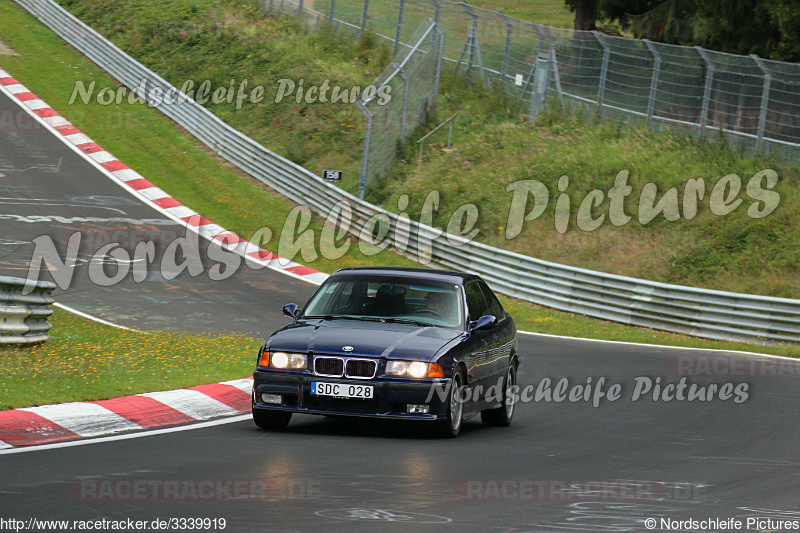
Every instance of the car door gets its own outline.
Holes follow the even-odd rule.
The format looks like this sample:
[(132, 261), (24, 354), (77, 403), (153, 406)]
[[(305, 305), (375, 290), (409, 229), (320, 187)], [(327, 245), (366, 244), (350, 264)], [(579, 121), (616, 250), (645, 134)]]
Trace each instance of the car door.
[[(488, 387), (494, 384), (498, 378), (493, 375), (499, 370), (496, 359), (498, 355), (499, 341), (496, 327), (471, 332), (471, 352), (468, 357), (469, 382), (471, 386), (481, 385), (483, 392), (480, 396), (485, 396)], [(490, 308), (479, 280), (474, 280), (467, 283), (465, 287), (469, 317), (469, 321), (473, 322), (484, 315), (490, 314)]]
[(511, 318), (506, 313), (495, 295), (485, 282), (481, 280), (478, 282), (488, 306), (488, 314), (495, 316), (498, 320), (493, 330), (493, 334), (491, 342), (491, 348), (493, 352), (492, 373), (495, 384), (499, 376), (505, 376), (510, 360), (510, 358), (515, 338), (515, 327)]

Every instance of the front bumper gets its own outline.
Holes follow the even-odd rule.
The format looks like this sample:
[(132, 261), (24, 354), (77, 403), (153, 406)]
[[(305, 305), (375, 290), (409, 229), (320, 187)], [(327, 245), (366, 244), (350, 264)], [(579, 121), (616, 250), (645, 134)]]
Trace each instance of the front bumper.
[[(342, 378), (328, 378), (310, 375), (272, 373), (257, 370), (254, 374), (253, 395), (253, 409), (264, 409), (308, 414), (327, 415), (336, 415), (432, 421), (446, 417), (446, 393), (449, 389), (450, 379), (429, 379), (422, 381), (397, 380), (381, 378), (366, 380), (357, 380)], [(374, 387), (373, 399), (343, 399), (321, 396), (311, 395), (311, 381), (359, 385), (370, 385)], [(430, 409), (428, 414), (410, 414), (405, 411), (408, 404), (428, 404)], [(261, 400), (263, 394), (281, 395), (282, 404), (266, 403)]]

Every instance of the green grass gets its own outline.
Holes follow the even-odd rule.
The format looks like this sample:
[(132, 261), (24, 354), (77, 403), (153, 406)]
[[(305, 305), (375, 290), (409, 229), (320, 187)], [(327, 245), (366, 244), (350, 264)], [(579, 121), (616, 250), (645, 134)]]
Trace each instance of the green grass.
[[(478, 207), (477, 241), (550, 261), (637, 278), (737, 292), (792, 298), (800, 298), (800, 174), (800, 170), (762, 157), (749, 158), (723, 144), (700, 142), (676, 132), (652, 132), (643, 127), (606, 121), (582, 120), (560, 109), (556, 102), (534, 123), (486, 119), (466, 109), (456, 126), (454, 147), (445, 149), (443, 133), (426, 144), (426, 163), (418, 167), (411, 151), (384, 182), (378, 201), (392, 209), (402, 194), (421, 199), (433, 188), (441, 193), (441, 204), (435, 222), (444, 227), (457, 207), (471, 203)], [(608, 198), (593, 210), (593, 217), (606, 217), (599, 228), (588, 231), (577, 224), (577, 209), (591, 190), (609, 191), (621, 170), (627, 170), (632, 193), (625, 199), (624, 210), (631, 220), (619, 228), (610, 222)], [(525, 180), (540, 181), (547, 189), (547, 208), (537, 219), (525, 222), (511, 206), (512, 193), (506, 190), (509, 184)], [(762, 218), (751, 218), (747, 209), (761, 205), (745, 191), (750, 180), (760, 170), (772, 168), (777, 172), (780, 201), (772, 214)], [(645, 224), (638, 220), (640, 194), (645, 183), (656, 183), (659, 198), (672, 188), (676, 189), (679, 220), (668, 220), (660, 215)], [(733, 173), (740, 179), (739, 206), (727, 215), (716, 215), (708, 209), (713, 186), (722, 178)], [(705, 181), (705, 195), (695, 216), (687, 219), (683, 204), (686, 181), (701, 178)], [(555, 207), (561, 192), (557, 187), (561, 175), (568, 176), (569, 222), (563, 233), (556, 228)], [(419, 201), (407, 209), (412, 218), (419, 216)], [(509, 238), (507, 228), (521, 224), (520, 233)], [(531, 198), (525, 213), (534, 206)]]
[[(465, 89), (456, 81), (444, 79), (440, 114), (460, 111), (453, 150), (445, 151), (442, 138), (431, 140), (424, 165), (417, 170), (414, 150), (404, 152), (407, 163), (399, 165), (375, 193), (391, 208), (403, 184), (413, 199), (410, 212), (422, 202), (417, 192), (434, 185), (444, 193), (442, 209), (475, 201), (486, 215), (481, 238), (492, 244), (510, 245), (502, 240), (503, 213), (509, 212), (502, 180), (532, 178), (551, 182), (566, 171), (574, 180), (570, 194), (580, 196), (586, 187), (605, 187), (611, 174), (632, 163), (643, 166), (639, 174), (673, 184), (688, 176), (714, 179), (735, 170), (745, 177), (760, 164), (707, 145), (696, 145), (681, 138), (582, 123), (554, 111), (532, 126), (521, 122), (514, 107), (474, 86)], [(278, 235), (292, 204), (219, 160), (157, 111), (140, 105), (101, 106), (94, 102), (66, 105), (76, 80), (97, 81), (99, 87), (116, 85), (111, 79), (10, 1), (0, 0), (0, 37), (22, 55), (0, 57), (1, 65), (112, 153), (185, 204), (246, 238), (265, 225)], [(54, 319), (54, 339), (40, 347), (4, 350), (5, 368), (3, 408), (80, 399), (94, 399), (241, 377), (250, 372), (258, 341), (228, 336), (133, 335), (116, 330), (97, 332), (98, 326), (58, 313)], [(323, 167), (359, 159), (360, 136), (341, 122), (329, 124), (341, 110), (315, 106), (264, 106), (269, 109), (222, 110), (225, 119), (250, 126), (243, 129), (271, 148), (290, 147)], [(366, 43), (338, 43), (327, 35), (309, 35), (284, 20), (256, 20), (270, 29), (268, 41), (258, 41), (263, 68), (273, 61), (292, 72), (285, 77), (305, 76), (304, 65), (324, 77), (341, 65), (355, 81), (374, 74), (371, 62), (379, 63), (385, 52)], [(548, 212), (519, 238), (523, 252), (602, 266), (602, 257), (614, 251), (614, 268), (625, 268), (644, 249), (681, 245), (679, 232), (668, 232), (679, 223), (654, 224), (677, 241), (659, 241), (661, 233), (645, 227), (603, 232), (597, 244), (572, 230), (559, 242), (553, 228), (552, 213)], [(770, 347), (710, 341), (580, 317), (504, 298), (503, 302), (514, 315), (520, 329), (580, 337), (800, 355), (797, 347)], [(796, 266), (794, 191), (786, 188), (782, 210), (766, 221), (781, 221), (768, 250), (785, 249), (787, 270), (773, 270), (772, 256), (761, 262), (770, 284)], [(410, 261), (387, 251), (370, 257), (353, 248), (342, 259), (302, 261), (324, 272), (355, 265), (411, 265)], [(202, 375), (184, 368), (185, 360), (166, 361), (164, 347), (186, 341), (210, 360), (220, 360)], [(712, 236), (705, 239), (706, 254), (718, 253), (714, 260), (726, 261), (726, 247), (712, 240), (726, 237), (715, 232), (718, 226), (734, 232), (737, 224), (723, 217), (685, 223), (680, 230), (693, 231), (695, 222)], [(244, 69), (243, 63), (233, 63), (236, 45), (220, 50), (206, 49), (209, 63), (202, 75), (228, 76), (224, 61)], [(166, 69), (189, 68), (183, 55), (168, 56), (154, 49), (150, 60)], [(305, 143), (312, 133), (342, 138), (336, 145)], [(45, 365), (43, 375), (26, 363), (50, 358), (65, 365)], [(338, 59), (363, 47), (361, 61)], [(99, 356), (116, 338), (123, 339), (106, 358)], [(311, 226), (319, 237), (322, 224), (316, 217)], [(718, 272), (722, 281), (741, 276)], [(115, 382), (104, 379), (114, 373), (124, 376)], [(781, 290), (795, 290), (789, 278)], [(65, 384), (52, 391), (52, 379)], [(753, 226), (754, 236), (766, 230)], [(795, 176), (784, 182), (795, 186)], [(174, 5), (191, 5), (177, 0)]]
[(481, 8), (501, 11), (506, 15), (523, 20), (554, 27), (570, 28), (574, 27), (574, 13), (567, 8), (562, 0), (471, 0), (470, 4)]
[[(71, 105), (66, 105), (78, 79), (88, 84), (94, 79), (99, 87), (116, 87), (116, 83), (92, 63), (77, 53), (25, 11), (8, 0), (1, 0), (0, 5), (0, 18), (6, 22), (0, 29), (0, 37), (11, 45), (20, 55), (0, 57), (0, 66), (19, 78), (70, 121), (76, 124), (99, 144), (185, 204), (224, 227), (248, 238), (261, 227), (272, 228), (275, 238), (265, 247), (276, 250), (277, 237), (292, 206), (256, 180), (247, 178), (217, 157), (160, 113), (144, 105), (99, 105), (94, 98), (85, 105), (79, 98)], [(321, 271), (332, 271), (337, 268), (370, 264), (371, 258), (358, 253), (358, 247), (351, 247), (350, 253), (332, 262), (321, 256), (307, 263)], [(412, 265), (410, 261), (389, 252), (381, 252), (376, 256), (381, 263), (392, 265)], [(276, 127), (265, 130), (260, 122), (252, 120), (260, 129), (261, 137), (273, 138), (283, 129)], [(316, 219), (310, 227), (318, 237), (322, 229), (322, 222)], [(303, 142), (302, 135), (287, 142), (297, 146)], [(320, 54), (319, 50), (312, 49), (308, 54)], [(320, 121), (328, 121), (328, 117), (319, 117)], [(354, 147), (358, 140), (350, 140)], [(345, 149), (338, 146), (336, 153)]]
[(262, 341), (239, 334), (182, 334), (153, 331), (146, 333), (127, 331), (97, 323), (57, 309), (50, 320), (53, 326), (50, 340), (39, 345), (24, 347), (4, 347), (0, 353), (0, 373), (4, 376), (0, 388), (0, 410), (72, 401), (97, 400), (159, 390), (166, 390), (244, 377), (251, 373), (254, 367), (257, 351)]

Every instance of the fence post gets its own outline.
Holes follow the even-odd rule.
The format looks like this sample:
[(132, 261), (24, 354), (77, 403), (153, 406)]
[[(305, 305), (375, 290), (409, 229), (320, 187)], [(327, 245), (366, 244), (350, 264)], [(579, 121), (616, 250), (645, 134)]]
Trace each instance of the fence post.
[(557, 56), (555, 52), (555, 46), (556, 38), (547, 26), (542, 26), (541, 28), (546, 35), (549, 41), (549, 49), (548, 51), (550, 67), (553, 73), (553, 79), (558, 95), (560, 101), (563, 102), (563, 93), (561, 85), (558, 63)]
[(712, 61), (706, 51), (699, 46), (695, 46), (695, 49), (706, 64), (706, 75), (703, 98), (700, 121), (700, 135), (702, 136), (706, 127), (710, 105), (710, 97), (713, 84), (714, 72), (714, 66)]
[(764, 79), (759, 120), (756, 147), (756, 151), (760, 150), (762, 146), (768, 110), (771, 81), (771, 73), (766, 69), (762, 59), (755, 54), (750, 55), (764, 74)]
[(366, 29), (368, 14), (369, 0), (364, 0), (364, 5), (362, 15), (361, 26), (360, 30), (362, 34)]
[(513, 26), (508, 18), (500, 11), (497, 12), (502, 19), (506, 25), (507, 30), (503, 60), (501, 72), (501, 83), (504, 83), (507, 75), (509, 57), (510, 53), (510, 49), (512, 36)]
[(478, 38), (478, 17), (474, 12), (469, 4), (465, 2), (462, 2), (463, 7), (472, 18), (472, 23), (467, 43), (469, 47), (469, 59), (468, 72), (471, 71), (476, 60), (480, 71), (481, 80), (484, 81), (484, 72)]
[(604, 97), (610, 53), (610, 49), (597, 31), (592, 31), (592, 33), (603, 49), (603, 57), (598, 90), (597, 101), (598, 110), (602, 113), (602, 108)]
[(395, 39), (394, 50), (394, 54), (397, 55), (401, 36), (402, 25), (403, 15), (405, 0), (400, 0), (398, 13), (396, 33)]
[(661, 56), (651, 41), (647, 39), (643, 39), (644, 42), (648, 49), (654, 57), (653, 75), (651, 81), (650, 93), (648, 102), (647, 121), (647, 126), (650, 130), (654, 113), (655, 101), (660, 74), (661, 63), (662, 59)]
[(372, 124), (373, 116), (365, 106), (361, 99), (357, 99), (356, 104), (362, 112), (366, 118), (366, 130), (364, 146), (362, 157), (359, 186), (359, 197), (362, 201), (364, 199), (368, 166)]
[(408, 104), (408, 99), (410, 84), (410, 78), (406, 72), (400, 66), (397, 71), (404, 82), (404, 87), (403, 102), (401, 118), (401, 132), (400, 130), (401, 143), (405, 143), (406, 128)]
[(545, 108), (550, 82), (550, 68), (551, 54), (544, 52), (539, 52), (536, 62), (536, 68), (535, 75), (529, 108), (528, 120), (533, 121), (539, 110)]
[[(535, 60), (532, 65), (527, 77), (526, 78), (525, 83), (522, 89), (523, 98), (529, 87), (532, 82), (532, 78), (535, 76), (535, 72), (537, 67), (537, 61)], [(539, 52), (537, 52), (537, 60), (543, 48), (544, 35), (539, 28), (537, 24), (531, 22), (531, 27), (537, 35)]]
[(330, 4), (328, 20), (331, 25), (333, 24), (335, 9), (335, 0), (330, 0)]
[(298, 16), (302, 22), (304, 19), (303, 13), (304, 5), (304, 0), (299, 0), (298, 9)]
[(432, 102), (432, 108), (431, 112), (432, 116), (436, 115), (441, 72), (441, 67), (443, 59), (443, 54), (444, 34), (435, 21), (433, 21), (434, 26), (433, 31), (438, 38), (438, 43), (435, 42), (432, 51), (433, 52), (437, 53), (437, 58), (435, 76), (433, 91), (431, 100)]
[(430, 0), (431, 3), (434, 7), (434, 21), (438, 26), (440, 11), (441, 7), (437, 0)]

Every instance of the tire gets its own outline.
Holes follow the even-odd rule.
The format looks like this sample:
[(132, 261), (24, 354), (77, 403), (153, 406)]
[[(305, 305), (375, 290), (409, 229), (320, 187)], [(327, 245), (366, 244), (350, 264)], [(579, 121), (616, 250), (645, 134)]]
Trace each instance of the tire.
[(459, 435), (463, 424), (463, 402), (458, 400), (461, 396), (460, 392), (464, 387), (464, 378), (460, 371), (454, 375), (448, 396), (446, 407), (446, 418), (438, 422), (438, 433), (441, 437), (450, 438), (454, 438)]
[(281, 430), (286, 428), (290, 421), (292, 416), (291, 412), (265, 410), (253, 408), (252, 413), (254, 422), (259, 428), (273, 430)]
[(483, 424), (487, 426), (502, 427), (510, 426), (515, 409), (515, 403), (507, 401), (512, 395), (511, 388), (516, 386), (516, 365), (512, 363), (509, 367), (505, 380), (502, 400), (503, 405), (498, 408), (481, 411), (481, 419)]

